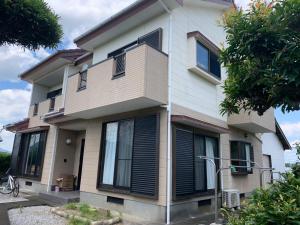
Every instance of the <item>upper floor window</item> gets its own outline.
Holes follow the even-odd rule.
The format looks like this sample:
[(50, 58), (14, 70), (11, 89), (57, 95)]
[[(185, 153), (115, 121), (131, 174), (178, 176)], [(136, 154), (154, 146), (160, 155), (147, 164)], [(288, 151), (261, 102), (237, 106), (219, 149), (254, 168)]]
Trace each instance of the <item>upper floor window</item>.
[(220, 64), (218, 60), (218, 56), (198, 41), (197, 42), (197, 66), (214, 75), (219, 78), (221, 77), (221, 71)]
[(87, 82), (87, 70), (85, 70), (79, 73), (79, 81), (78, 90), (81, 90), (86, 88)]
[(108, 54), (108, 58), (113, 57), (114, 59), (114, 65), (113, 78), (116, 78), (124, 75), (125, 74), (126, 64), (126, 52), (130, 49), (131, 49), (135, 46), (145, 43), (150, 46), (158, 50), (162, 50), (162, 29), (160, 28), (158, 29), (153, 31), (145, 35), (140, 37), (136, 40)]
[(126, 56), (126, 52), (122, 53), (114, 57), (114, 73), (113, 75), (114, 77), (122, 75), (125, 73)]
[(38, 113), (38, 108), (39, 104), (37, 103), (35, 103), (33, 109), (33, 116), (36, 116)]
[(233, 168), (232, 174), (244, 174), (246, 175), (250, 173), (254, 173), (252, 168), (254, 165), (254, 153), (252, 145), (250, 143), (239, 141), (231, 141), (231, 161)]
[(54, 111), (55, 107), (55, 99), (56, 101), (55, 97), (52, 97), (50, 100), (49, 108), (49, 112)]

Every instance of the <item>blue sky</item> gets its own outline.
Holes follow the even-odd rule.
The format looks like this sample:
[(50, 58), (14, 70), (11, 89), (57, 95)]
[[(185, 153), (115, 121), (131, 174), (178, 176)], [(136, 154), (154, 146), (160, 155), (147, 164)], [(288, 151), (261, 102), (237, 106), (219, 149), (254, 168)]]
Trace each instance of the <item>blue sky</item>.
[[(0, 125), (11, 123), (22, 119), (26, 117), (30, 98), (31, 85), (18, 79), (18, 74), (24, 71), (48, 56), (51, 51), (43, 49), (34, 52), (15, 46), (2, 46), (0, 49), (0, 106), (1, 110), (0, 116)], [(88, 29), (94, 26), (103, 20), (135, 1), (135, 0), (74, 0), (47, 0), (48, 4), (60, 17), (60, 23), (63, 25), (64, 37), (58, 48), (76, 48), (72, 40)], [(276, 110), (275, 114), (278, 121), (287, 136), (289, 141), (293, 142), (300, 139), (300, 112), (296, 112), (283, 114), (280, 110)], [(0, 145), (0, 149), (11, 150), (13, 141), (13, 134), (3, 131), (1, 134), (4, 140)], [(248, 0), (236, 0), (237, 4), (244, 7), (248, 4)]]

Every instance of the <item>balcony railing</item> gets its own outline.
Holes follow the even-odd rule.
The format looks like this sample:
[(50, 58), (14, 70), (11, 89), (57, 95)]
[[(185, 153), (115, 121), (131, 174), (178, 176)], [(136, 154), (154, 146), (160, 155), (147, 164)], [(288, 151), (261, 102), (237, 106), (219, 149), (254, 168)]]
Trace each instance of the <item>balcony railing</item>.
[(30, 106), (29, 110), (29, 114), (28, 116), (30, 119), (29, 123), (29, 127), (43, 126), (46, 125), (48, 125), (43, 122), (43, 116), (48, 113), (51, 112), (58, 111), (59, 109), (62, 105), (62, 95), (60, 95), (53, 98), (49, 99), (48, 99)]
[(70, 115), (81, 118), (91, 118), (145, 108), (158, 106), (163, 104), (167, 104), (168, 96), (167, 88), (168, 72), (168, 56), (164, 53), (151, 47), (146, 44), (142, 44), (132, 48), (124, 53), (113, 58), (110, 58), (91, 66), (87, 71), (86, 84), (86, 88), (80, 91), (78, 89), (81, 75), (79, 73), (69, 77), (66, 92), (66, 96), (64, 110), (65, 115)]

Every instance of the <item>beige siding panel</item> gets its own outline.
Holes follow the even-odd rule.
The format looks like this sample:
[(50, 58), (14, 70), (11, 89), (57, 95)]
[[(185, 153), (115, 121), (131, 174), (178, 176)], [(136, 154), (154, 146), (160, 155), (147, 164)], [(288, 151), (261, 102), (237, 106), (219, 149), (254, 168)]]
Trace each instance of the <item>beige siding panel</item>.
[[(56, 153), (54, 167), (53, 175), (53, 179), (52, 181), (55, 185), (56, 183), (56, 179), (60, 177), (60, 176), (64, 174), (69, 175), (73, 175), (74, 165), (76, 146), (76, 132), (72, 131), (65, 130), (59, 129), (58, 133), (58, 137)], [(70, 139), (69, 138), (71, 139), (71, 144), (66, 144), (66, 139)]]
[[(158, 200), (150, 200), (133, 196), (114, 193), (102, 191), (98, 191), (96, 187), (97, 186), (98, 170), (98, 164), (100, 155), (100, 151), (102, 122), (110, 119), (106, 118), (103, 120), (98, 119), (88, 121), (88, 126), (86, 132), (85, 152), (84, 154), (82, 174), (81, 187), (81, 191), (95, 193), (117, 197), (119, 197), (130, 200), (134, 200), (146, 202), (153, 204), (162, 205), (166, 205), (166, 170), (167, 148), (167, 142), (166, 144), (167, 136), (167, 114), (165, 110), (160, 110), (160, 142), (159, 165), (159, 187)], [(138, 112), (135, 112), (130, 114), (132, 116), (136, 116)], [(128, 118), (129, 114), (125, 114), (124, 116)], [(115, 119), (120, 117), (116, 116)], [(112, 119), (113, 117), (109, 118)], [(141, 113), (138, 114), (141, 115)]]
[(56, 138), (55, 131), (55, 127), (51, 125), (48, 131), (47, 138), (46, 146), (45, 151), (44, 159), (43, 170), (42, 174), (41, 183), (47, 185), (48, 183), (49, 176), (49, 172), (51, 167), (51, 163), (53, 151), (54, 144), (56, 140), (54, 139)]
[[(261, 141), (255, 134), (247, 133), (247, 137), (245, 137), (245, 133), (244, 131), (232, 128), (229, 134), (221, 134), (221, 142), (220, 140), (221, 145), (222, 157), (230, 159), (230, 141), (243, 141), (251, 143), (253, 145), (254, 153), (254, 160), (258, 165), (262, 166), (262, 145)], [(223, 189), (238, 189), (242, 193), (247, 193), (251, 192), (256, 188), (260, 187), (260, 178), (258, 169), (254, 169), (253, 174), (249, 174), (244, 176), (232, 176), (230, 170), (223, 170)], [(230, 166), (231, 162), (227, 160), (222, 160), (223, 167), (227, 168)]]
[(126, 62), (125, 75), (113, 80), (114, 59), (110, 59), (93, 66), (88, 71), (86, 89), (78, 91), (79, 74), (69, 77), (66, 95), (65, 110), (66, 115), (93, 109), (98, 109), (107, 106), (128, 101), (146, 98), (163, 104), (167, 103), (167, 56), (157, 51), (146, 45), (142, 45), (133, 49), (132, 49), (126, 53)]

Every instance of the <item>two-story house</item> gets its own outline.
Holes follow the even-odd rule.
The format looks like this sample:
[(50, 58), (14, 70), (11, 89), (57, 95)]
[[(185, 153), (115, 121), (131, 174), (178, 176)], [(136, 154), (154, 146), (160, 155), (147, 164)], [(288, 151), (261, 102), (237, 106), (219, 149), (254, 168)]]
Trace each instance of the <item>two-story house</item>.
[[(7, 130), (16, 132), (12, 161), (12, 168), (20, 177), (22, 188), (30, 189), (38, 192), (51, 192), (56, 184), (56, 179), (65, 174), (76, 176), (75, 188), (80, 194), (80, 200), (103, 208), (120, 210), (125, 215), (130, 215), (144, 220), (169, 222), (178, 218), (201, 214), (212, 211), (214, 204), (214, 189), (218, 183), (219, 192), (226, 189), (238, 189), (241, 194), (248, 194), (260, 185), (259, 170), (250, 161), (262, 166), (262, 148), (261, 133), (275, 132), (274, 111), (270, 110), (261, 117), (254, 113), (244, 113), (227, 117), (220, 114), (219, 105), (224, 98), (222, 84), (226, 78), (226, 71), (218, 61), (218, 54), (226, 35), (219, 23), (224, 12), (234, 5), (230, 0), (140, 0), (78, 37), (75, 42), (79, 49), (60, 51), (19, 76), (33, 85), (29, 114), (26, 120), (6, 126)], [(213, 163), (198, 156), (205, 156), (214, 160), (217, 168), (226, 168), (219, 173), (217, 183), (214, 178), (216, 170)], [(230, 170), (230, 165), (236, 165), (236, 170)]]

